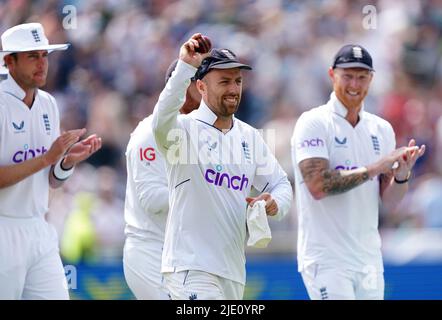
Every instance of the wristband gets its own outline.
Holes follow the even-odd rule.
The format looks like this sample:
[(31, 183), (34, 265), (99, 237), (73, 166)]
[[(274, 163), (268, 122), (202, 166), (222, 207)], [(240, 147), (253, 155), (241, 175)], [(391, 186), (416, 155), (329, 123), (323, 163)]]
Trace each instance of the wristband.
[(394, 179), (395, 183), (399, 184), (403, 184), (408, 182), (411, 175), (411, 172), (409, 172), (405, 180), (398, 180), (395, 176)]
[(72, 168), (68, 169), (67, 170), (62, 167), (62, 163), (64, 159), (64, 157), (62, 157), (55, 165), (53, 170), (53, 174), (56, 179), (60, 181), (64, 181), (68, 179), (73, 173), (74, 169), (74, 165)]

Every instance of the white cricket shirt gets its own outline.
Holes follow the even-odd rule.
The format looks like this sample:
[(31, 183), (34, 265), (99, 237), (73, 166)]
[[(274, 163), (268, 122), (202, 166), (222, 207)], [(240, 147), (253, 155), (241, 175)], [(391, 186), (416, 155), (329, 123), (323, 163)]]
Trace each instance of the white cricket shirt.
[(338, 195), (328, 196), (320, 200), (314, 200), (303, 180), (298, 164), (303, 160), (310, 158), (327, 158), (331, 169), (348, 170), (365, 166), (373, 163), (395, 150), (395, 137), (391, 124), (377, 116), (361, 110), (359, 123), (354, 128), (345, 118), (347, 110), (332, 92), (329, 103), (303, 113), (296, 123), (293, 136), (291, 140), (292, 156), (295, 175), (295, 187), (298, 218), (298, 267), (299, 271), (313, 263), (326, 264), (345, 269), (363, 272), (376, 268), (379, 272), (383, 270), (380, 235), (378, 231), (379, 199), (380, 181), (376, 177), (349, 191)]
[(140, 122), (132, 134), (126, 150), (127, 180), (125, 208), (126, 233), (131, 234), (144, 239), (153, 240), (162, 247), (164, 239), (165, 227), (169, 205), (168, 200), (169, 198), (165, 163), (162, 155), (158, 150), (151, 128), (152, 116), (149, 116)]
[[(196, 69), (180, 60), (174, 72), (165, 87), (154, 110), (152, 126), (159, 149), (166, 158), (166, 166), (169, 184), (170, 208), (167, 222), (162, 264), (162, 272), (170, 272), (188, 270), (198, 270), (210, 273), (244, 284), (245, 274), (246, 200), (252, 186), (262, 192), (270, 192), (277, 203), (279, 208), (278, 217), (284, 216), (288, 211), (292, 197), (292, 190), (285, 173), (267, 147), (257, 130), (234, 117), (232, 129), (225, 134), (213, 126), (217, 117), (203, 101), (198, 109), (187, 115), (178, 115), (179, 109), (184, 102), (187, 88)], [(168, 158), (172, 154), (177, 154), (182, 158), (181, 162), (173, 163), (174, 159)], [(182, 134), (178, 139), (175, 134)]]
[[(25, 93), (14, 80), (12, 76), (0, 83), (0, 166), (6, 166), (20, 163), (29, 159), (40, 156), (49, 150), (54, 140), (60, 135), (59, 124), (59, 112), (54, 98), (46, 92), (38, 89), (31, 109), (21, 100), (25, 98)], [(48, 210), (49, 176), (50, 165), (44, 169), (9, 187), (0, 189), (0, 216), (19, 218), (42, 217)]]

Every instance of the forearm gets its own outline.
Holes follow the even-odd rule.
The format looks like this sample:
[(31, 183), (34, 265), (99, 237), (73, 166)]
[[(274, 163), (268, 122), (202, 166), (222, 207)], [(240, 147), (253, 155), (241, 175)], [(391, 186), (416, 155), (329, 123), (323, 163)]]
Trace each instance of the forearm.
[(320, 158), (312, 158), (300, 162), (299, 165), (303, 179), (314, 199), (319, 200), (327, 196), (344, 193), (362, 184), (370, 178), (368, 169), (364, 167), (351, 170), (333, 170), (329, 168), (328, 160)]
[(165, 212), (167, 213), (169, 209), (169, 193), (167, 187), (162, 186), (155, 188), (149, 188), (149, 190), (143, 194), (141, 196), (139, 200), (144, 211), (147, 212), (156, 214)]
[(168, 141), (168, 135), (171, 130), (177, 128), (177, 119), (181, 106), (185, 103), (187, 89), (190, 83), (190, 78), (195, 74), (196, 68), (187, 64), (180, 60), (178, 63), (173, 75), (168, 81), (165, 87), (161, 93), (158, 101), (154, 109), (153, 116), (152, 127), (157, 144), (162, 151), (166, 150), (170, 141)]
[(394, 209), (401, 201), (405, 195), (408, 190), (408, 182), (404, 183), (397, 183), (394, 181), (393, 174), (384, 174), (380, 176), (380, 185), (381, 197), (384, 208), (388, 211), (394, 210)]
[(0, 189), (8, 187), (13, 185), (21, 181), (35, 173), (45, 168), (50, 165), (45, 156), (43, 155), (17, 164), (6, 166), (0, 167)]
[(170, 130), (176, 128), (177, 118), (180, 108), (183, 104), (185, 100), (185, 90), (184, 86), (180, 86), (182, 90), (177, 90), (172, 93), (173, 89), (173, 85), (168, 82), (168, 83), (163, 91), (160, 95), (159, 99), (154, 109), (153, 116), (152, 127), (157, 143), (162, 146), (167, 144), (167, 136)]
[(53, 172), (54, 168), (52, 165), (49, 174), (49, 184), (51, 188), (55, 189), (60, 187), (64, 184), (65, 180), (60, 180), (56, 178), (55, 177)]
[(362, 184), (368, 180), (369, 176), (367, 168), (363, 167), (358, 169), (348, 170), (327, 170), (323, 172), (322, 177), (323, 178), (322, 185), (322, 189), (324, 196), (331, 195), (335, 195), (339, 194), (344, 193)]
[[(325, 170), (322, 175), (323, 177), (323, 184), (322, 188), (324, 196), (340, 194), (350, 190), (381, 174), (381, 168), (377, 163), (369, 166), (350, 170)], [(402, 199), (408, 188), (394, 183), (394, 180), (390, 179), (391, 180), (390, 184), (383, 193), (385, 195), (388, 202), (392, 201), (397, 202)]]
[(278, 207), (278, 211), (276, 215), (273, 216), (275, 219), (280, 220), (286, 216), (291, 206), (293, 197), (293, 191), (289, 181), (286, 177), (285, 179), (275, 186), (271, 191), (272, 198), (275, 200)]
[(382, 202), (386, 209), (389, 210), (393, 210), (401, 201), (404, 197), (406, 193), (408, 190), (408, 183), (402, 184), (398, 184), (393, 182), (384, 192), (384, 193), (382, 197)]

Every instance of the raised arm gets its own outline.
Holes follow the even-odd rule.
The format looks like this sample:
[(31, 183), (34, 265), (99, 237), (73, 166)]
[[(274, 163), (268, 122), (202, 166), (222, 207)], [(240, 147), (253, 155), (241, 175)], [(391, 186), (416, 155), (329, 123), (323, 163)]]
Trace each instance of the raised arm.
[(193, 35), (190, 39), (183, 44), (180, 49), (179, 59), (175, 70), (161, 93), (158, 101), (154, 109), (153, 116), (152, 127), (157, 145), (161, 153), (165, 155), (169, 147), (174, 141), (168, 137), (170, 131), (179, 128), (178, 120), (179, 110), (184, 103), (186, 98), (186, 92), (192, 78), (201, 62), (207, 55), (196, 52), (195, 50), (199, 45), (197, 39), (203, 36), (199, 33)]

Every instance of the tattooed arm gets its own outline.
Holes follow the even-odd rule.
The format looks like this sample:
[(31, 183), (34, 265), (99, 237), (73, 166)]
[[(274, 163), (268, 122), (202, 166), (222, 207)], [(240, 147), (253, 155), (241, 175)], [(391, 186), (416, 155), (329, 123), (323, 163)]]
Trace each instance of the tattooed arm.
[(329, 162), (327, 159), (319, 158), (312, 158), (303, 160), (298, 164), (304, 181), (313, 197), (318, 200), (330, 195), (340, 194), (348, 191), (364, 183), (370, 178), (368, 169), (364, 167), (352, 170), (333, 170), (329, 168)]
[[(313, 197), (318, 200), (330, 195), (340, 194), (348, 191), (381, 174), (381, 195), (383, 200), (389, 202), (396, 203), (402, 198), (406, 191), (405, 186), (397, 185), (392, 178), (394, 174), (397, 178), (404, 179), (403, 175), (407, 173), (413, 166), (417, 158), (423, 154), (425, 147), (418, 148), (410, 144), (409, 147), (402, 147), (393, 151), (392, 153), (373, 164), (360, 168), (352, 170), (333, 170), (329, 168), (329, 160), (322, 158), (311, 158), (303, 160), (298, 164), (304, 181)], [(399, 169), (392, 170), (392, 166), (397, 160), (399, 163)], [(402, 159), (406, 154), (408, 157), (408, 161)]]

